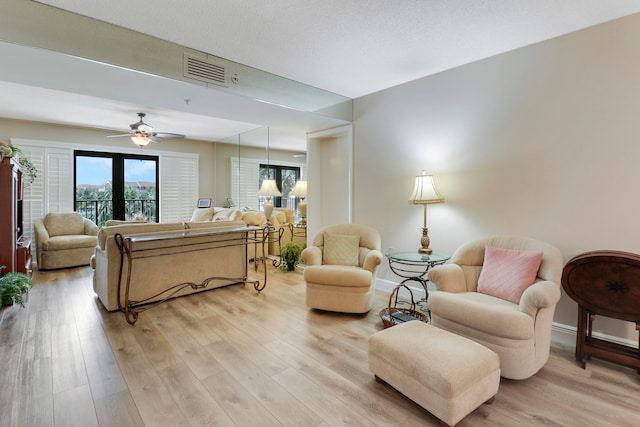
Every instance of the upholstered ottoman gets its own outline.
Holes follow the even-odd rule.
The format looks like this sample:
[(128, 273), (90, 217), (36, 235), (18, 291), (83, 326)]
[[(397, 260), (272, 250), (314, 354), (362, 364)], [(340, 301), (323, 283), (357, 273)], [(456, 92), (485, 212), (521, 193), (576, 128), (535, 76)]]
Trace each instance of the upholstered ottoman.
[(384, 381), (420, 405), (441, 420), (441, 424), (453, 426), (478, 407), (484, 403), (491, 403), (498, 390), (500, 379), (500, 364), (497, 354), (485, 347), (473, 341), (419, 321), (410, 321), (378, 332), (369, 339), (369, 367), (379, 381)]

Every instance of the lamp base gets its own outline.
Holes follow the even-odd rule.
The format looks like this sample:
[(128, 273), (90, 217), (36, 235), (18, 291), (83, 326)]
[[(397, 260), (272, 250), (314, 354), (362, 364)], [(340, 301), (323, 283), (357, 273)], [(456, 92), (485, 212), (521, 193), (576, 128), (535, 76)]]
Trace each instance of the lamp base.
[(428, 235), (428, 228), (423, 226), (421, 240), (421, 245), (422, 247), (418, 249), (419, 253), (431, 254), (433, 249), (429, 248), (430, 243), (430, 239)]

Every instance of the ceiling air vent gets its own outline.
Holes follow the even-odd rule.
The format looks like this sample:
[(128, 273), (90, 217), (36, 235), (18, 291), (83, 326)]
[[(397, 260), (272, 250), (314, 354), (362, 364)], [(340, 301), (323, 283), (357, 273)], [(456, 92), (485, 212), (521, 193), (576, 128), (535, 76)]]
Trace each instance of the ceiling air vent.
[(191, 78), (196, 80), (223, 86), (226, 86), (226, 70), (224, 66), (214, 63), (202, 58), (185, 54), (184, 55), (183, 73), (185, 77)]

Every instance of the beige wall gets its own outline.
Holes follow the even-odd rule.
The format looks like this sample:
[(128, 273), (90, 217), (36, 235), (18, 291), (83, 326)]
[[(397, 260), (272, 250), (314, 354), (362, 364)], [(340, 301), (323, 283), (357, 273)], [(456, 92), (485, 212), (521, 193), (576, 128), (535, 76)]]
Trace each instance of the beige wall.
[[(63, 142), (77, 144), (77, 149), (92, 150), (91, 146), (108, 146), (116, 149), (120, 147), (131, 149), (133, 145), (129, 138), (107, 138), (106, 136), (117, 132), (97, 130), (67, 126), (62, 126), (43, 123), (14, 120), (0, 118), (0, 140), (8, 140), (12, 138), (19, 138), (58, 142)], [(215, 168), (210, 167), (216, 164), (216, 156), (215, 143), (183, 139), (176, 140), (166, 139), (158, 144), (151, 144), (141, 150), (141, 154), (150, 154), (154, 151), (181, 152), (187, 152), (199, 155), (199, 197), (204, 198), (214, 197), (216, 186)]]
[[(434, 251), (449, 254), (467, 240), (493, 234), (527, 235), (554, 244), (562, 251), (565, 261), (580, 253), (601, 248), (640, 252), (638, 183), (640, 179), (640, 15), (635, 15), (428, 77), (354, 100), (354, 221), (371, 224), (382, 232), (383, 249), (418, 248), (422, 222), (422, 207), (407, 204), (415, 177), (423, 168), (432, 173), (446, 203), (428, 206), (428, 225)], [(598, 321), (595, 328), (603, 333), (637, 340), (632, 323)], [(577, 305), (564, 294), (555, 317), (557, 323), (576, 326)], [(398, 282), (385, 264), (380, 277)]]

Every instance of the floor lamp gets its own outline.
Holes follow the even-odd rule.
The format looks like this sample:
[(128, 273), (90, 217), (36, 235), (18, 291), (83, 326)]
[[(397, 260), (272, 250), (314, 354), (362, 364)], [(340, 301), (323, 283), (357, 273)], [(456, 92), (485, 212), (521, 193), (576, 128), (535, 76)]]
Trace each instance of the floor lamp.
[(421, 239), (421, 246), (418, 250), (420, 253), (431, 254), (433, 250), (429, 247), (430, 243), (430, 239), (428, 235), (427, 220), (427, 204), (441, 203), (445, 200), (438, 192), (433, 181), (433, 177), (429, 175), (423, 170), (421, 175), (416, 176), (414, 189), (409, 201), (412, 204), (420, 204), (424, 206), (423, 227)]

